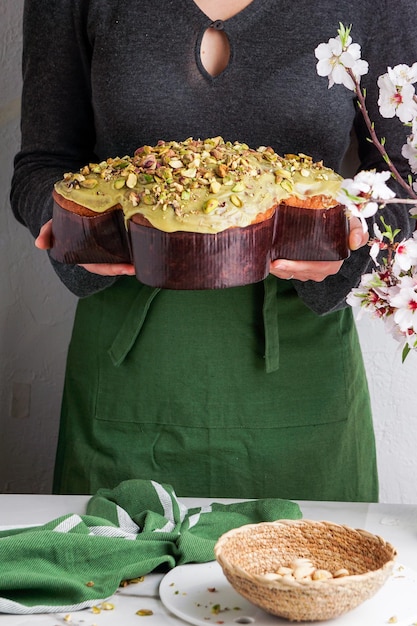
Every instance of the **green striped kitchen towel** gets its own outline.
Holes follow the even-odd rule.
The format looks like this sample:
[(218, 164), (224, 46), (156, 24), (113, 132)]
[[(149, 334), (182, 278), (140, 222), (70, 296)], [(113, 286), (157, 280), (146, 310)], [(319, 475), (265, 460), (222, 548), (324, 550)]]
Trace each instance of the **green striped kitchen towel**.
[(86, 515), (68, 514), (41, 526), (0, 531), (0, 613), (22, 614), (76, 611), (96, 605), (113, 595), (122, 581), (145, 575), (157, 569), (167, 570), (181, 564), (214, 560), (214, 545), (220, 535), (232, 528), (246, 524), (283, 518), (296, 519), (302, 516), (297, 503), (280, 499), (265, 499), (227, 504), (213, 503), (206, 507), (187, 508), (181, 503), (170, 485), (137, 479), (123, 482), (113, 490), (101, 490), (89, 500)]

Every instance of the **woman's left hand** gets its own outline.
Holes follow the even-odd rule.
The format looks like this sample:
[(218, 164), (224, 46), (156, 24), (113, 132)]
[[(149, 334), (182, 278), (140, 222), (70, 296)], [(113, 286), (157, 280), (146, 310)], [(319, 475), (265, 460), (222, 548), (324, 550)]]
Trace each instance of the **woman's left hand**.
[[(271, 262), (270, 269), (270, 273), (281, 279), (294, 279), (302, 281), (312, 280), (318, 282), (323, 281), (327, 276), (337, 274), (343, 264), (343, 260), (339, 261), (296, 261), (284, 259), (278, 259)], [(350, 228), (349, 237), (349, 249), (355, 250), (367, 244), (369, 237), (368, 232), (364, 232), (359, 218), (352, 217), (349, 221)]]

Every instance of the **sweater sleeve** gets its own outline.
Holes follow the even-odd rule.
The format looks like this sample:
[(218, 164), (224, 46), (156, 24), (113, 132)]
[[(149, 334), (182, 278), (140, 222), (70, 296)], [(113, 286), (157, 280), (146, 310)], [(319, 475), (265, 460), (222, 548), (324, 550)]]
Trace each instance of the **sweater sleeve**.
[[(362, 58), (369, 62), (369, 73), (361, 79), (361, 87), (365, 89), (367, 108), (379, 139), (384, 138), (387, 152), (401, 175), (406, 180), (410, 172), (407, 161), (401, 155), (401, 150), (410, 131), (396, 118), (385, 119), (380, 116), (378, 105), (379, 91), (377, 85), (378, 76), (386, 72), (387, 68), (402, 63), (410, 65), (417, 61), (417, 41), (413, 27), (413, 16), (415, 12), (415, 0), (400, 0), (393, 11), (386, 6), (379, 9), (374, 28), (362, 46)], [(310, 308), (321, 315), (346, 307), (346, 298), (350, 291), (359, 284), (361, 275), (370, 271), (374, 265), (369, 253), (369, 247), (365, 246), (354, 252), (345, 260), (338, 274), (330, 276), (321, 282), (308, 281), (306, 282), (294, 281), (297, 293)], [(359, 164), (358, 170), (385, 170), (387, 166), (375, 146), (370, 142), (368, 132), (362, 114), (358, 108), (355, 120), (354, 132), (357, 139)], [(408, 204), (390, 204), (367, 221), (371, 238), (373, 233), (373, 224), (383, 216), (387, 224), (400, 230), (397, 240), (410, 237), (416, 222), (410, 217)], [(405, 193), (399, 184), (393, 181), (391, 185), (399, 197), (405, 197)], [(355, 23), (350, 31), (355, 42)], [(346, 89), (340, 85), (335, 85), (331, 89)]]
[[(76, 171), (85, 163), (95, 160), (94, 149), (95, 140), (93, 110), (91, 104), (90, 65), (91, 49), (87, 34), (87, 14), (89, 1), (85, 0), (40, 0), (36, 2), (25, 0), (23, 27), (23, 82), (21, 128), (22, 137), (20, 150), (15, 159), (11, 191), (11, 206), (16, 217), (36, 237), (42, 225), (52, 217), (52, 185), (67, 171)], [(59, 263), (51, 259), (53, 267), (64, 284), (77, 296), (83, 297), (110, 286), (116, 279), (92, 274), (80, 267)]]

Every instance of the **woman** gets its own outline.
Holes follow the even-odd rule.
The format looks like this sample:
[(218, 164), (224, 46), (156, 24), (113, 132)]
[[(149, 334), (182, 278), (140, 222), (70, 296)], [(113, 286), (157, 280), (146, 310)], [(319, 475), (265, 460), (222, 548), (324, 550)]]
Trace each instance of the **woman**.
[[(50, 260), (63, 283), (80, 298), (68, 358), (55, 477), (55, 492), (88, 493), (133, 477), (172, 483), (178, 495), (224, 497), (287, 497), (299, 499), (373, 501), (379, 497), (374, 438), (366, 379), (351, 310), (345, 306), (345, 297), (370, 265), (366, 237), (353, 220), (350, 235), (351, 257), (342, 263), (274, 260), (268, 279), (256, 285), (213, 291), (157, 291), (137, 282), (132, 265), (66, 266)], [(341, 87), (330, 90), (315, 72), (314, 47), (335, 35), (339, 22), (353, 25), (352, 32), (371, 68), (365, 80), (371, 116), (393, 155), (399, 155), (405, 134), (391, 121), (378, 118), (376, 79), (391, 64), (413, 62), (417, 57), (415, 37), (410, 31), (412, 2), (401, 2), (392, 16), (385, 1), (377, 17), (369, 1), (355, 0), (339, 6), (331, 0), (316, 3), (267, 0), (181, 0), (156, 3), (152, 0), (43, 0), (25, 3), (22, 147), (15, 162), (12, 198), (14, 213), (37, 237), (38, 248), (50, 248), (51, 186), (63, 173), (111, 156), (132, 154), (138, 146), (164, 140), (217, 136), (246, 142), (253, 147), (270, 144), (279, 154), (303, 152), (339, 171), (354, 128), (358, 136), (360, 167), (381, 169), (384, 165), (367, 138), (351, 92)], [(406, 208), (386, 212), (386, 219), (406, 236), (411, 229)]]

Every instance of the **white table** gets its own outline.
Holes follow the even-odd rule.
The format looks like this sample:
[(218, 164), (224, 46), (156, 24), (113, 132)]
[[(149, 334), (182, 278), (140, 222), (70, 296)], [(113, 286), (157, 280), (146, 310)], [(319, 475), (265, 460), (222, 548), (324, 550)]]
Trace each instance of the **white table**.
[[(22, 616), (0, 615), (0, 626), (130, 626), (178, 626), (187, 623), (167, 612), (159, 599), (158, 588), (162, 575), (153, 574), (146, 577), (144, 582), (126, 587), (110, 601), (115, 605), (115, 611), (103, 611), (99, 614), (93, 614), (91, 610), (74, 613), (69, 616), (61, 614)], [(417, 571), (417, 505), (404, 505), (322, 502), (305, 502), (299, 502), (304, 519), (325, 520), (367, 530), (381, 536), (395, 546), (398, 552), (398, 563)], [(42, 524), (68, 513), (85, 514), (88, 497), (84, 496), (8, 495), (0, 495), (0, 527)], [(184, 504), (189, 507), (209, 504), (213, 500), (203, 499), (183, 498)], [(143, 608), (153, 610), (153, 616), (139, 617), (135, 612)], [(416, 587), (416, 615), (408, 626), (414, 626), (413, 621), (417, 624), (417, 584)], [(352, 626), (374, 626), (371, 624), (356, 624), (352, 622)], [(209, 626), (216, 624), (216, 618), (207, 622)], [(336, 626), (338, 619), (327, 623)]]

